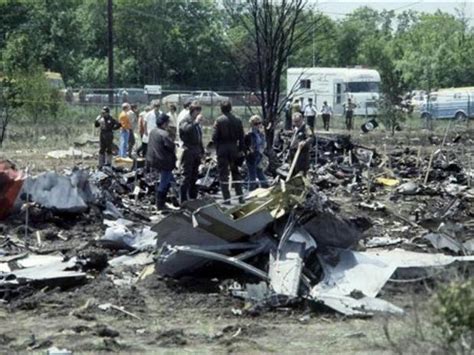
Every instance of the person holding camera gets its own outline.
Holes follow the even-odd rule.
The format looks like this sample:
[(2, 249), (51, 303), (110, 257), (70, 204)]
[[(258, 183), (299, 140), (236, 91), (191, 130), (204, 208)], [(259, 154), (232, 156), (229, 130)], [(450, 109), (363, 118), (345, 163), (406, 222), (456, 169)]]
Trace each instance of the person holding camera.
[(229, 176), (229, 169), (232, 176), (232, 179), (236, 194), (239, 196), (239, 202), (243, 204), (244, 200), (242, 193), (241, 178), (239, 171), (239, 166), (243, 163), (244, 157), (244, 132), (241, 120), (232, 113), (232, 106), (230, 102), (226, 101), (221, 104), (221, 109), (222, 115), (217, 118), (214, 127), (212, 139), (216, 147), (218, 171), (221, 189), (225, 203), (230, 205)]
[(113, 131), (121, 128), (121, 124), (111, 116), (109, 107), (105, 106), (102, 109), (101, 114), (96, 118), (95, 123), (95, 127), (100, 127), (100, 140), (99, 159), (99, 163), (98, 165), (99, 169), (106, 165), (110, 166), (112, 162), (113, 136)]

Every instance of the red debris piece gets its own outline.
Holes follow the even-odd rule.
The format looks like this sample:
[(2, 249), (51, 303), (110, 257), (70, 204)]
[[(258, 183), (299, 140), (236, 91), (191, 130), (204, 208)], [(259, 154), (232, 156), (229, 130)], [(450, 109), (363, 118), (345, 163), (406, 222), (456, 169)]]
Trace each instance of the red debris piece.
[(23, 173), (15, 168), (14, 164), (8, 161), (0, 160), (0, 220), (5, 219), (9, 214), (14, 205), (16, 199), (22, 187), (25, 177)]

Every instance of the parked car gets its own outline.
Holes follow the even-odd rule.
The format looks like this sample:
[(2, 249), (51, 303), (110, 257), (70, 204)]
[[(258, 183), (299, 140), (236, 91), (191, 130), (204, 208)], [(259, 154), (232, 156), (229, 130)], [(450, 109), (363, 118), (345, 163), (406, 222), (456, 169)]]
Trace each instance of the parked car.
[(135, 103), (142, 103), (140, 104), (148, 103), (148, 95), (146, 94), (144, 89), (134, 88), (120, 88), (116, 94), (116, 98), (115, 102), (126, 102), (134, 104)]
[(102, 90), (99, 92), (86, 93), (85, 98), (85, 102), (88, 103), (108, 103), (108, 94), (104, 94), (104, 90)]
[[(126, 102), (133, 104), (134, 103), (143, 104), (148, 103), (148, 96), (143, 89), (133, 88), (121, 88), (114, 91), (114, 104), (120, 104)], [(85, 95), (85, 101), (89, 103), (108, 103), (109, 99), (109, 96), (106, 89), (102, 89), (95, 92), (89, 93)]]
[(191, 94), (193, 95), (195, 100), (196, 100), (202, 105), (219, 105), (223, 102), (228, 101), (230, 101), (229, 97), (223, 96), (213, 91), (196, 91)]
[(183, 105), (186, 101), (195, 99), (193, 98), (195, 97), (191, 94), (181, 93), (177, 94), (172, 94), (165, 96), (162, 100), (162, 104), (165, 105), (174, 104), (178, 106), (179, 106)]

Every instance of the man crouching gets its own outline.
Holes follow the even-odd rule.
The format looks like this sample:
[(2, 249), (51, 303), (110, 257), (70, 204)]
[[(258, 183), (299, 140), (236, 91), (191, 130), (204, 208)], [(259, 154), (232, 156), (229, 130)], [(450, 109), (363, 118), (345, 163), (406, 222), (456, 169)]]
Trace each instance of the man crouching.
[(159, 182), (155, 184), (155, 191), (156, 203), (158, 210), (164, 210), (165, 208), (166, 196), (170, 186), (175, 180), (172, 172), (176, 165), (176, 160), (175, 145), (168, 132), (168, 128), (170, 120), (169, 116), (165, 114), (160, 114), (156, 121), (157, 127), (151, 130), (149, 137), (146, 159), (149, 168), (157, 170), (159, 172), (160, 178)]

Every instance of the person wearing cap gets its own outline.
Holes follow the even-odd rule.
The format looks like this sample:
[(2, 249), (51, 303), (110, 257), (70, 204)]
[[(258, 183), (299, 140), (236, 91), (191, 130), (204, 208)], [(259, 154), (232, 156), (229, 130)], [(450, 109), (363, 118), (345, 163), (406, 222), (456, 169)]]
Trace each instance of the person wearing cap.
[(126, 157), (128, 152), (128, 146), (130, 131), (132, 128), (128, 114), (131, 106), (127, 103), (122, 103), (122, 111), (119, 116), (119, 122), (121, 126), (120, 136), (119, 155), (121, 157)]
[(266, 144), (266, 140), (263, 131), (263, 126), (261, 117), (257, 115), (253, 115), (249, 120), (251, 130), (245, 135), (244, 139), (246, 151), (246, 162), (248, 170), (249, 191), (255, 190), (258, 186), (257, 179), (258, 178), (260, 185), (265, 188), (268, 187), (268, 183), (264, 174), (261, 164)]
[(233, 115), (232, 110), (232, 104), (228, 101), (221, 103), (221, 109), (222, 115), (217, 118), (214, 126), (212, 139), (216, 147), (218, 169), (220, 185), (225, 204), (230, 204), (229, 177), (229, 168), (231, 173), (234, 187), (240, 203), (244, 203), (244, 199), (242, 194), (241, 177), (239, 171), (239, 165), (243, 163), (244, 153), (244, 133), (242, 123), (240, 119)]
[(313, 99), (309, 97), (308, 102), (303, 111), (306, 122), (313, 132), (314, 132), (317, 110), (315, 106), (313, 104)]
[(170, 137), (168, 130), (170, 119), (168, 115), (161, 113), (156, 120), (156, 127), (151, 130), (149, 136), (147, 153), (146, 157), (147, 165), (150, 169), (158, 171), (160, 177), (159, 181), (155, 186), (155, 195), (157, 208), (161, 211), (165, 209), (166, 196), (171, 185), (175, 180), (173, 174), (173, 170), (176, 164), (175, 143)]
[(102, 109), (101, 114), (96, 118), (95, 123), (95, 127), (100, 127), (100, 138), (99, 159), (99, 163), (98, 165), (99, 169), (106, 165), (111, 165), (112, 161), (113, 135), (113, 131), (118, 129), (122, 126), (110, 115), (110, 109), (105, 105)]
[(196, 184), (198, 177), (198, 170), (204, 153), (204, 149), (202, 139), (202, 133), (201, 122), (204, 117), (200, 114), (202, 109), (198, 102), (194, 101), (189, 107), (189, 112), (182, 120), (179, 127), (179, 134), (180, 138), (183, 143), (183, 147), (182, 162), (184, 179), (180, 189), (180, 199), (182, 203), (188, 199), (197, 199), (198, 191)]

